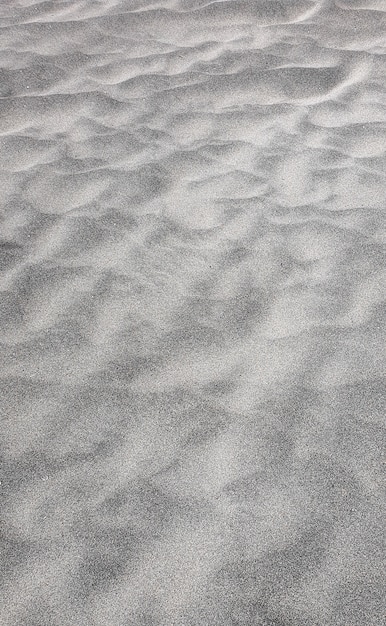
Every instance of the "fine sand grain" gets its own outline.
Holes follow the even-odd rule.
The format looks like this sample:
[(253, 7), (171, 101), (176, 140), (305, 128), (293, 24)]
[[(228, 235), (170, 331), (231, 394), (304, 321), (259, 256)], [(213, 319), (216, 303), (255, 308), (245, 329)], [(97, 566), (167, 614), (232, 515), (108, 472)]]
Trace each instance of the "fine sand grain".
[(385, 623), (385, 485), (386, 345), (385, 322), (386, 276), (386, 0), (2, 0), (0, 6), (0, 313), (1, 504), (0, 626), (380, 626)]

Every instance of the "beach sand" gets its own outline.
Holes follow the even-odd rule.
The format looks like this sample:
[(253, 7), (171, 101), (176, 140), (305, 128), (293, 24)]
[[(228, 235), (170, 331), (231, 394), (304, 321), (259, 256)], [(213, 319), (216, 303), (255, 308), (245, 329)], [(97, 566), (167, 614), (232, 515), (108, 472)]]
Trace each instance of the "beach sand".
[(385, 440), (386, 152), (386, 2), (382, 0), (153, 0), (2, 0), (0, 7), (0, 278), (1, 626), (382, 626), (385, 613), (385, 485), (383, 468)]

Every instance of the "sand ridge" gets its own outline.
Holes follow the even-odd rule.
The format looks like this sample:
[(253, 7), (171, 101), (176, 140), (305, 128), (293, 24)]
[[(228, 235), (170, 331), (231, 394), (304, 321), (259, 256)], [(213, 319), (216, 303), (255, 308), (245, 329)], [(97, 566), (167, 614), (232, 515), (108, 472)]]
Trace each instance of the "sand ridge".
[(1, 510), (0, 624), (14, 626), (380, 626), (384, 615), (384, 494), (386, 227), (384, 203), (386, 132), (385, 65), (386, 3), (382, 0), (153, 0), (3, 0), (0, 7), (0, 463)]

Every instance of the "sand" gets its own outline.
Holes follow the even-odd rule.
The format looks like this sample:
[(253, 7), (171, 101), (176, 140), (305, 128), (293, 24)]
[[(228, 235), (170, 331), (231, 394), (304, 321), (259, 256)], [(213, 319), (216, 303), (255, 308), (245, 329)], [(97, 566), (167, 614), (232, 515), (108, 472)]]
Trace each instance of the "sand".
[(385, 615), (384, 524), (386, 509), (383, 463), (386, 405), (385, 303), (386, 2), (382, 0), (51, 0), (2, 0), (0, 7), (0, 227), (1, 583), (0, 622), (2, 626), (381, 626)]

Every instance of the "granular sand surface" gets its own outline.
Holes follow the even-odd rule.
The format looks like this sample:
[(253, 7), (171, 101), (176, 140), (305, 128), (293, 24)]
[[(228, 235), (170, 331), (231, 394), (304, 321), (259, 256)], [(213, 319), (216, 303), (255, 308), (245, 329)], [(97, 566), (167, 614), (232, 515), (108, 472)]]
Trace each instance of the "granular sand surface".
[(384, 471), (386, 395), (385, 306), (386, 1), (382, 0), (154, 0), (2, 0), (0, 7), (0, 233), (1, 583), (0, 622), (2, 626), (382, 626), (385, 614), (385, 490)]

